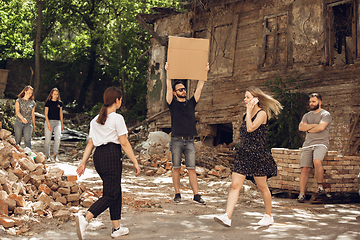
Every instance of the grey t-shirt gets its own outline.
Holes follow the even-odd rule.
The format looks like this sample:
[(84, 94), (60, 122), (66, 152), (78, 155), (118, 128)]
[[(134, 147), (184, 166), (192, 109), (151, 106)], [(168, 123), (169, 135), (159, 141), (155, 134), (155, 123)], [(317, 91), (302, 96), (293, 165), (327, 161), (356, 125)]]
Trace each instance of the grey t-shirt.
[[(32, 109), (36, 107), (35, 106), (36, 104), (34, 100), (24, 100), (23, 98), (19, 98), (16, 100), (19, 104), (19, 110), (21, 115), (26, 119), (28, 123), (32, 123), (32, 115), (31, 117)], [(16, 119), (17, 121), (22, 122), (22, 121), (17, 115)]]
[(303, 144), (303, 147), (307, 147), (315, 145), (325, 145), (328, 149), (329, 145), (329, 131), (331, 120), (331, 116), (329, 112), (323, 109), (321, 109), (321, 111), (315, 114), (313, 111), (311, 111), (305, 114), (302, 119), (301, 122), (305, 122), (308, 124), (318, 124), (321, 122), (327, 122), (328, 124), (324, 130), (320, 132), (314, 133), (312, 133), (306, 132), (306, 136), (305, 141)]

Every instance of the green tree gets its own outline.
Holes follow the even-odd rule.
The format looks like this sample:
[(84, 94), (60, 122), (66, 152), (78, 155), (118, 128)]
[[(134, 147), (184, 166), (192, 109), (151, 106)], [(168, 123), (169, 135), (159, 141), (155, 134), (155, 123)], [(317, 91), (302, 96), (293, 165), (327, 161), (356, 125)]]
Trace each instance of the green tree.
[(31, 1), (21, 0), (3, 0), (0, 5), (0, 61), (4, 61), (8, 58), (31, 58), (34, 54), (33, 50), (34, 16), (35, 2)]
[(277, 100), (282, 104), (283, 108), (281, 112), (276, 118), (272, 118), (269, 122), (269, 129), (267, 138), (268, 142), (267, 146), (268, 150), (278, 147), (285, 148), (297, 148), (301, 147), (303, 140), (302, 135), (298, 129), (299, 123), (302, 117), (307, 112), (306, 108), (308, 100), (307, 95), (301, 92), (299, 88), (308, 82), (299, 83), (298, 81), (300, 77), (294, 78), (288, 76), (286, 81), (283, 81), (282, 78), (277, 78), (272, 81), (268, 81), (263, 85), (267, 87)]
[[(120, 86), (124, 93), (124, 102), (122, 110), (134, 120), (142, 120), (146, 115), (146, 80), (148, 65), (148, 55), (140, 59), (138, 58), (150, 48), (150, 36), (138, 23), (134, 17), (139, 13), (152, 13), (151, 7), (171, 7), (180, 8), (178, 1), (170, 0), (86, 0), (82, 1), (70, 0), (4, 0), (5, 4), (0, 6), (1, 20), (0, 59), (13, 58), (35, 58), (35, 44), (36, 34), (41, 32), (36, 29), (39, 9), (37, 3), (42, 3), (41, 39), (37, 41), (40, 58), (61, 63), (40, 67), (47, 70), (48, 74), (41, 79), (40, 92), (45, 85), (50, 86), (56, 86), (70, 80), (70, 91), (62, 94), (62, 98), (68, 102), (74, 102), (77, 107), (77, 111), (85, 109), (91, 109), (94, 103), (102, 101), (102, 92), (107, 86), (112, 85)], [(98, 93), (91, 95), (91, 105), (88, 101), (90, 90), (95, 86)]]

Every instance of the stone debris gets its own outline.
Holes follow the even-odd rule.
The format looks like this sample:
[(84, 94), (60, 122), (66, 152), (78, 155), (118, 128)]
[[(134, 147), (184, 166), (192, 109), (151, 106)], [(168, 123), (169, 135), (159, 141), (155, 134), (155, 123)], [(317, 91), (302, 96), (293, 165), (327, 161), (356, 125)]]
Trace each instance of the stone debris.
[[(147, 140), (135, 148), (135, 151), (141, 164), (145, 170), (145, 176), (161, 175), (172, 176), (172, 165), (170, 147), (170, 135), (160, 131), (150, 133)], [(196, 172), (199, 178), (225, 178), (230, 176), (235, 151), (233, 150), (234, 144), (228, 146), (224, 144), (213, 147), (207, 146), (200, 141), (195, 140), (196, 156)], [(187, 171), (184, 165), (181, 165), (180, 173), (182, 177), (187, 175)], [(185, 160), (183, 155), (182, 164), (185, 164)]]
[(46, 158), (44, 154), (40, 152), (32, 152), (36, 155), (35, 159), (27, 155), (21, 147), (16, 145), (9, 131), (2, 129), (0, 131), (0, 223), (8, 234), (20, 234), (30, 230), (27, 226), (23, 226), (22, 222), (17, 220), (23, 216), (39, 216), (58, 219), (62, 221), (68, 220), (71, 216), (79, 210), (78, 206), (90, 207), (98, 198), (100, 194), (95, 194), (84, 186), (77, 183), (77, 175), (72, 175), (68, 176), (64, 175), (64, 171), (58, 168), (49, 168), (46, 164)]
[[(6, 233), (13, 235), (25, 233), (31, 229), (28, 222), (17, 219), (30, 219), (37, 222), (35, 216), (41, 217), (54, 218), (60, 221), (67, 221), (83, 207), (88, 208), (101, 197), (102, 192), (88, 189), (82, 184), (77, 183), (77, 175), (64, 176), (64, 171), (55, 167), (50, 168), (46, 163), (46, 156), (41, 152), (32, 152), (32, 156), (36, 155), (35, 159), (31, 157), (19, 146), (15, 142), (9, 131), (1, 128), (0, 133), (0, 224)], [(172, 173), (171, 153), (169, 148), (170, 136), (162, 132), (154, 132), (149, 134), (149, 139), (136, 147), (135, 152), (147, 176), (160, 175), (171, 177)], [(215, 147), (209, 147), (199, 141), (195, 141), (196, 153), (196, 172), (199, 178), (225, 178), (230, 176), (234, 152), (232, 146), (222, 145)], [(127, 203), (141, 207), (161, 207), (158, 202), (143, 203), (141, 199), (130, 200), (122, 199)], [(76, 158), (81, 157), (83, 151), (79, 149), (73, 149), (69, 152)], [(180, 171), (182, 178), (188, 174), (186, 167), (182, 165)], [(131, 160), (125, 158), (125, 162)]]

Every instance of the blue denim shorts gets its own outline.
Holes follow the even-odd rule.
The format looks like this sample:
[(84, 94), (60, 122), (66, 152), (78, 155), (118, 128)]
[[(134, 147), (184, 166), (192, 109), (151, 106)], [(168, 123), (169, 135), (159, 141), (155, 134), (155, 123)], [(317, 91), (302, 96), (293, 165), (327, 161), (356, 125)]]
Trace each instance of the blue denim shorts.
[(185, 158), (185, 164), (187, 169), (195, 169), (195, 156), (196, 152), (193, 139), (184, 139), (177, 137), (171, 137), (170, 148), (170, 150), (172, 154), (172, 158), (173, 168), (176, 169), (181, 167), (182, 154), (184, 154)]

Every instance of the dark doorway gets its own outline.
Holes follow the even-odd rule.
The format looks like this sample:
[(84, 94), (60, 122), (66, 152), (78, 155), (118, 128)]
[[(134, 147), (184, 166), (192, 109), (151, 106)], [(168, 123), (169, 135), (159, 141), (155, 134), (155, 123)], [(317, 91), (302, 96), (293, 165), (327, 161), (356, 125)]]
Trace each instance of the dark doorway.
[(215, 138), (214, 136), (214, 140), (213, 145), (216, 146), (224, 143), (228, 145), (229, 144), (233, 142), (233, 130), (232, 123), (227, 123), (225, 124), (218, 124), (217, 127), (217, 132)]
[(161, 128), (160, 130), (168, 134), (171, 132), (171, 128)]

